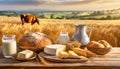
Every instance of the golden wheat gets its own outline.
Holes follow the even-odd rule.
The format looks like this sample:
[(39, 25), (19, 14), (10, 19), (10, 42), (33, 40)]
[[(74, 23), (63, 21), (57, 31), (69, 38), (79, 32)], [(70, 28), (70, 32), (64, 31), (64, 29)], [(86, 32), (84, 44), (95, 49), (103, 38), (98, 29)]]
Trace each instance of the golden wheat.
[[(50, 36), (54, 41), (55, 43), (59, 35), (60, 30), (61, 31), (65, 31), (69, 32), (69, 35), (71, 38), (75, 30), (74, 24), (84, 24), (84, 23), (88, 25), (89, 28), (90, 26), (93, 30), (92, 31), (91, 40), (97, 40), (95, 41), (103, 39), (108, 41), (112, 46), (120, 46), (120, 20), (67, 20), (51, 19), (39, 19), (40, 23), (40, 25), (35, 24), (33, 25), (30, 24), (30, 23), (23, 25), (21, 25), (21, 22), (19, 17), (12, 17), (0, 16), (0, 39), (2, 38), (2, 35), (7, 34), (15, 34), (17, 39), (17, 41), (21, 38), (23, 34), (25, 34), (29, 32), (42, 32)], [(1, 45), (1, 41), (0, 40), (0, 45)], [(89, 32), (90, 31), (86, 32), (89, 33)]]

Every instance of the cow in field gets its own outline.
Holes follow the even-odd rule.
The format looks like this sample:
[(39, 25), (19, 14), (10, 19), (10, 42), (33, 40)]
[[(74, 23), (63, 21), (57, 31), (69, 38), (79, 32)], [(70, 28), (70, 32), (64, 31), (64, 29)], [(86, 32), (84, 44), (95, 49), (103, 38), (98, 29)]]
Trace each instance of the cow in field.
[(25, 22), (26, 23), (31, 23), (32, 26), (35, 22), (36, 23), (39, 25), (39, 21), (37, 17), (37, 16), (30, 14), (21, 14), (20, 16), (22, 23), (23, 26)]

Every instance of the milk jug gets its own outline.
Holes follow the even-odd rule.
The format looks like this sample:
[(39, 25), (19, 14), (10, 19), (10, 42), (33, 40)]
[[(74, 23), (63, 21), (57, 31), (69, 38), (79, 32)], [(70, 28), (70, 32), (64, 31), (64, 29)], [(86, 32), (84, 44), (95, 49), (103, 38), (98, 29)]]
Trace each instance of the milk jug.
[[(86, 24), (75, 24), (76, 29), (72, 37), (72, 40), (76, 40), (81, 42), (83, 44), (81, 45), (86, 45), (90, 40), (91, 32), (92, 34), (92, 30), (93, 29), (89, 28), (88, 29)], [(89, 37), (86, 32), (87, 31), (87, 29), (91, 30), (90, 31)]]

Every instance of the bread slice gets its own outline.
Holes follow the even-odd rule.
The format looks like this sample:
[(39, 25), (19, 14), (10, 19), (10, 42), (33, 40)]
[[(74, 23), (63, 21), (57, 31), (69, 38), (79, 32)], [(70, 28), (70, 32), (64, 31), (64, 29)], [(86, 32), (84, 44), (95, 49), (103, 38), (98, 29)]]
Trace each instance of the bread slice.
[(78, 48), (74, 48), (72, 49), (76, 54), (87, 57), (87, 53), (86, 50)]
[(69, 58), (80, 58), (79, 55), (78, 55), (73, 51), (68, 51)]

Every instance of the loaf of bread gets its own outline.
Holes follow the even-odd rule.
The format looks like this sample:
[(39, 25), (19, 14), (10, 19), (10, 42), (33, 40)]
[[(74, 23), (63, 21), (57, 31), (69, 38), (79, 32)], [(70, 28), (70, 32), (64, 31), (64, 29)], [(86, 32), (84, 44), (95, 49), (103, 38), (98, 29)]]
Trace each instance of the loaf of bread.
[(96, 41), (92, 41), (87, 44), (87, 49), (99, 55), (104, 55), (108, 53), (111, 49), (112, 48), (110, 44), (106, 41), (105, 40), (101, 40), (97, 42)]
[(44, 47), (48, 45), (51, 45), (53, 42), (51, 38), (45, 34), (38, 32), (33, 33), (35, 32), (33, 32), (29, 32), (31, 33), (28, 33), (22, 36), (23, 37), (19, 40), (18, 44), (21, 49), (27, 49), (35, 51), (38, 51), (36, 52), (43, 50)]
[(105, 48), (105, 46), (104, 45), (100, 43), (95, 41), (92, 41), (88, 43), (87, 46), (87, 47), (100, 48)]
[(110, 46), (110, 45), (107, 41), (103, 40), (99, 40), (101, 41), (97, 41), (102, 44), (103, 44), (105, 48), (111, 47)]

